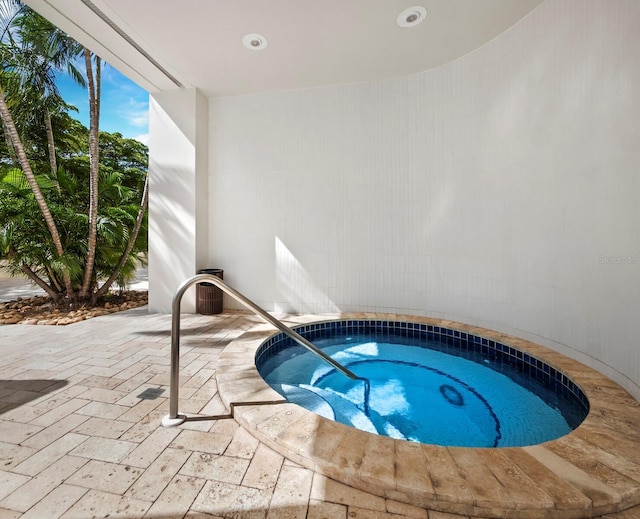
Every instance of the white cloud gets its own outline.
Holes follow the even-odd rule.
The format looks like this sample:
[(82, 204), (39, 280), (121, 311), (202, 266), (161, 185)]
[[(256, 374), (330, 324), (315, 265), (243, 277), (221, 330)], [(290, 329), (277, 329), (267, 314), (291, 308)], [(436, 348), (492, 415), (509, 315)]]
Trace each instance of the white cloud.
[(128, 124), (132, 126), (141, 127), (147, 127), (149, 119), (148, 110), (141, 110), (137, 111), (129, 110), (121, 113), (121, 117), (126, 120)]
[(133, 98), (129, 98), (125, 104), (121, 105), (118, 111), (118, 115), (130, 125), (137, 127), (148, 127), (149, 116), (148, 109), (148, 103), (144, 101), (138, 101)]
[(148, 146), (149, 140), (149, 134), (147, 133), (145, 134), (143, 134), (133, 137), (133, 139), (138, 141)]

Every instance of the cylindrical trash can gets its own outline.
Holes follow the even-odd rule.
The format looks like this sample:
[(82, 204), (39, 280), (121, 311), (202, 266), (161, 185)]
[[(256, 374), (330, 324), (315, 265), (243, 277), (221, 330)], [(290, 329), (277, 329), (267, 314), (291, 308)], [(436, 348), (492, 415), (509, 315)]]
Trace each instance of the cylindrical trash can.
[[(197, 283), (197, 312), (202, 315), (211, 315), (223, 313), (223, 291), (213, 284), (207, 282)], [(223, 279), (223, 269), (203, 269), (196, 272), (199, 274), (211, 274)]]

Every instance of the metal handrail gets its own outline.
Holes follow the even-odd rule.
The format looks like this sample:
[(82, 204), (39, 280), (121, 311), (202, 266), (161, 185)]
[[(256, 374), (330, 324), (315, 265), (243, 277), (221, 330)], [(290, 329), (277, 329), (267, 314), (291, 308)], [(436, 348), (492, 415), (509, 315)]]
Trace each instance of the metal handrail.
[(281, 322), (245, 296), (224, 283), (220, 278), (212, 274), (198, 274), (184, 281), (175, 293), (172, 302), (171, 358), (169, 414), (163, 418), (162, 425), (166, 427), (178, 425), (186, 421), (186, 416), (178, 414), (179, 368), (180, 324), (180, 309), (182, 297), (188, 288), (199, 282), (209, 282), (216, 286), (282, 332), (306, 348), (349, 378), (353, 380), (360, 379), (356, 375), (319, 349), (306, 339)]

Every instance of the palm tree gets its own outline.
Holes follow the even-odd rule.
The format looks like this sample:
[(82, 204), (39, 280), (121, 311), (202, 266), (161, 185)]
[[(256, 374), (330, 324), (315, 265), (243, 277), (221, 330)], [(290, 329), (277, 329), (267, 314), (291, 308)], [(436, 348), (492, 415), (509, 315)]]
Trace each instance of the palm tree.
[[(124, 138), (119, 134), (102, 133), (101, 138), (101, 158), (99, 184), (98, 242), (96, 248), (95, 271), (97, 279), (107, 279), (86, 302), (94, 303), (105, 294), (115, 280), (122, 287), (135, 270), (137, 258), (146, 250), (146, 211), (148, 188), (146, 184), (148, 159), (146, 147), (136, 141)], [(62, 280), (55, 266), (56, 259), (52, 257), (47, 231), (32, 193), (24, 175), (19, 168), (0, 168), (0, 251), (8, 256), (10, 272), (23, 272), (53, 296), (60, 291)], [(88, 159), (88, 128), (80, 127), (84, 144), (81, 152), (63, 153), (55, 180), (47, 171), (45, 160), (41, 164), (45, 173), (35, 175), (60, 228), (64, 228), (63, 243), (73, 279), (79, 283), (85, 261), (87, 224), (86, 203), (89, 197), (89, 187), (87, 181)]]
[[(77, 53), (78, 45), (42, 17), (33, 15), (22, 3), (16, 0), (1, 0), (0, 7), (2, 38), (0, 42), (0, 49), (3, 67), (0, 71), (0, 114), (5, 132), (8, 136), (21, 168), (32, 191), (48, 228), (62, 269), (65, 288), (68, 299), (73, 299), (73, 289), (71, 277), (64, 265), (65, 253), (59, 231), (32, 168), (21, 137), (17, 129), (8, 104), (11, 100), (11, 93), (19, 93), (13, 100), (15, 104), (24, 98), (25, 91), (35, 93), (43, 102), (38, 108), (44, 110), (49, 148), (50, 165), (54, 174), (57, 168), (53, 138), (53, 132), (50, 128), (50, 113), (46, 105), (57, 104), (61, 99), (55, 84), (55, 70), (65, 65), (73, 77), (79, 77), (71, 65), (73, 56)], [(14, 38), (13, 31), (19, 32), (19, 37)]]
[(96, 74), (94, 78), (91, 52), (85, 48), (83, 53), (87, 77), (87, 84), (89, 95), (90, 125), (89, 132), (89, 149), (90, 165), (89, 182), (90, 188), (88, 245), (83, 282), (80, 294), (81, 297), (86, 299), (89, 295), (93, 285), (93, 270), (95, 261), (97, 237), (98, 199), (99, 151), (99, 112), (100, 102), (99, 93), (101, 73), (101, 61), (96, 56)]
[[(20, 270), (57, 298), (64, 292), (70, 304), (88, 301), (94, 303), (103, 296), (116, 279), (120, 284), (131, 271), (134, 264), (131, 255), (140, 250), (139, 234), (144, 225), (148, 200), (148, 188), (144, 166), (145, 183), (136, 187), (135, 193), (142, 191), (142, 197), (134, 205), (127, 186), (119, 184), (119, 166), (114, 169), (100, 164), (99, 118), (102, 61), (17, 0), (0, 0), (0, 57), (2, 61), (0, 72), (0, 115), (6, 140), (9, 162), (19, 166), (36, 204), (22, 203), (12, 195), (19, 192), (24, 194), (24, 187), (12, 171), (10, 179), (17, 191), (12, 194), (2, 193), (8, 204), (17, 204), (0, 212), (15, 223), (19, 215), (12, 211), (17, 208), (28, 212), (30, 221), (35, 223), (33, 211), (37, 205), (54, 246), (42, 243), (45, 238), (40, 232), (36, 241), (16, 225), (14, 235), (24, 240), (24, 248), (10, 244), (12, 230), (0, 223), (0, 246), (12, 256), (14, 272), (21, 260)], [(66, 121), (61, 115), (70, 108), (62, 99), (55, 85), (55, 73), (62, 69), (88, 89), (90, 117), (88, 136), (88, 183), (86, 175), (81, 181), (87, 190), (76, 185), (82, 176), (77, 168), (71, 176), (57, 161), (54, 121)], [(84, 58), (86, 81), (73, 65), (79, 57)], [(121, 197), (100, 196), (103, 184), (107, 190), (115, 186)], [(140, 171), (139, 162), (134, 158), (138, 179)], [(123, 136), (114, 134), (115, 142)], [(69, 155), (62, 161), (69, 165)], [(106, 281), (99, 287), (98, 278)], [(115, 208), (111, 203), (125, 204)], [(100, 211), (100, 205), (106, 202), (104, 209)], [(43, 279), (49, 278), (49, 286)], [(73, 201), (64, 196), (75, 197)]]
[[(0, 10), (2, 17), (2, 39), (0, 49), (3, 67), (0, 71), (0, 114), (5, 132), (9, 138), (21, 168), (32, 191), (48, 228), (58, 256), (63, 257), (64, 251), (58, 230), (42, 192), (37, 182), (18, 131), (16, 127), (7, 103), (6, 97), (12, 83), (18, 82), (22, 85), (27, 84), (37, 84), (46, 89), (50, 85), (51, 77), (47, 75), (40, 77), (35, 77), (32, 72), (42, 72), (41, 68), (32, 60), (33, 56), (30, 52), (22, 52), (24, 47), (13, 38), (10, 31), (12, 27), (24, 8), (19, 2), (8, 0), (3, 0)], [(65, 276), (65, 283), (68, 294), (72, 292), (70, 277)]]

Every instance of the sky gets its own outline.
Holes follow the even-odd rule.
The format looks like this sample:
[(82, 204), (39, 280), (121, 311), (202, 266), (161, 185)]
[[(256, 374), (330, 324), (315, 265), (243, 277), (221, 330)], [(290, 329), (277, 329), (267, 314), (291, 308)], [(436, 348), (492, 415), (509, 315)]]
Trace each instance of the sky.
[[(101, 92), (100, 130), (112, 133), (119, 132), (126, 138), (132, 138), (148, 144), (148, 93), (108, 64), (103, 62)], [(79, 112), (70, 112), (70, 116), (78, 120), (87, 127), (89, 126), (88, 91), (79, 86), (67, 74), (59, 74), (56, 83), (64, 100), (68, 103), (78, 108)], [(79, 70), (84, 71), (84, 62), (78, 65)]]

